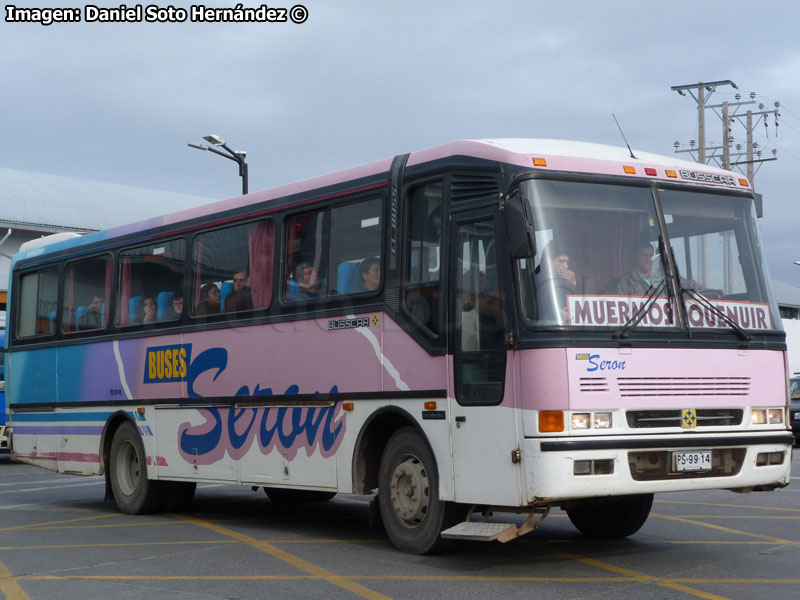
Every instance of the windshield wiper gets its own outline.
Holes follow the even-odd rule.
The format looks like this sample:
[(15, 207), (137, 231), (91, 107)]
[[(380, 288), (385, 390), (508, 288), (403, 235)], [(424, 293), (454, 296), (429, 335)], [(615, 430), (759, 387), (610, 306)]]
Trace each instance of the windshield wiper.
[(707, 298), (695, 290), (690, 288), (684, 288), (681, 286), (681, 292), (690, 296), (706, 308), (710, 310), (719, 318), (725, 321), (737, 334), (743, 341), (748, 341), (752, 340), (752, 336), (748, 334), (745, 330), (729, 317), (721, 310), (716, 306)]
[(655, 300), (664, 289), (668, 280), (662, 279), (660, 283), (656, 286), (651, 286), (650, 291), (644, 302), (639, 308), (631, 317), (618, 331), (614, 333), (612, 337), (616, 339), (625, 339), (629, 334), (631, 329), (637, 325), (645, 316)]

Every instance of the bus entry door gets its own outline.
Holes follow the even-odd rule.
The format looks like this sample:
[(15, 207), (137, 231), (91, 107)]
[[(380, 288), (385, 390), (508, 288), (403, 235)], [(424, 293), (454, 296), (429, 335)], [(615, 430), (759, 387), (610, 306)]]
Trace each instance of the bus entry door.
[(507, 360), (505, 337), (506, 330), (502, 291), (510, 279), (502, 259), (505, 249), (496, 234), (495, 219), (488, 210), (456, 214), (451, 226), (450, 281), (450, 335), (449, 344), (453, 359), (453, 375), (448, 396), (455, 399), (451, 406), (450, 418), (456, 502), (471, 503), (480, 500), (484, 503), (517, 505), (521, 499), (520, 468), (514, 451), (519, 448), (513, 385), (505, 383), (511, 380), (511, 361)]

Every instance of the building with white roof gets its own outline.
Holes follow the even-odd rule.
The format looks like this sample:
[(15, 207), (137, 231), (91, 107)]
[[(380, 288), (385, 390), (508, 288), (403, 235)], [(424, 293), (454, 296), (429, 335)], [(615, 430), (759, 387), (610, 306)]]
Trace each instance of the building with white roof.
[(5, 325), (5, 308), (11, 259), (22, 243), (42, 236), (65, 231), (84, 233), (106, 229), (209, 203), (216, 199), (211, 198), (102, 182), (9, 169), (0, 167), (0, 310), (0, 328)]

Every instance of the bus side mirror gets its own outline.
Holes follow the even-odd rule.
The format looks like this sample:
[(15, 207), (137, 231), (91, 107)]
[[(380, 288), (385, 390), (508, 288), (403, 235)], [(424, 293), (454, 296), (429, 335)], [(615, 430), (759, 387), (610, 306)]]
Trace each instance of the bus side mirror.
[(526, 204), (519, 191), (515, 191), (504, 202), (505, 225), (511, 259), (533, 258), (536, 254), (535, 236), (532, 229), (532, 225), (527, 213)]

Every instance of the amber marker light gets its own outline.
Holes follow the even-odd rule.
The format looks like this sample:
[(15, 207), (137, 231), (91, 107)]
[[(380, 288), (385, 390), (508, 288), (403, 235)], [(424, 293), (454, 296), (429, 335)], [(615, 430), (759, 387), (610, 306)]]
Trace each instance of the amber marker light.
[(355, 408), (353, 402), (343, 402), (342, 405), (343, 410), (347, 411), (351, 411)]
[(625, 173), (630, 174), (635, 174), (636, 172), (635, 168), (632, 166), (627, 166), (627, 165), (622, 167)]
[(532, 159), (533, 161), (534, 166), (542, 167), (546, 167), (547, 163), (545, 158), (539, 158), (535, 157)]
[(739, 184), (744, 187), (749, 187), (749, 183), (747, 179), (743, 178), (739, 178)]
[(564, 415), (562, 411), (543, 411), (539, 413), (539, 432), (560, 432), (564, 431)]
[(137, 413), (141, 415), (145, 414), (145, 407), (138, 407), (137, 409)]
[(436, 401), (425, 401), (424, 406), (425, 410), (436, 410), (437, 406), (437, 405)]
[(677, 178), (677, 172), (673, 170), (665, 170), (666, 176), (670, 178)]

